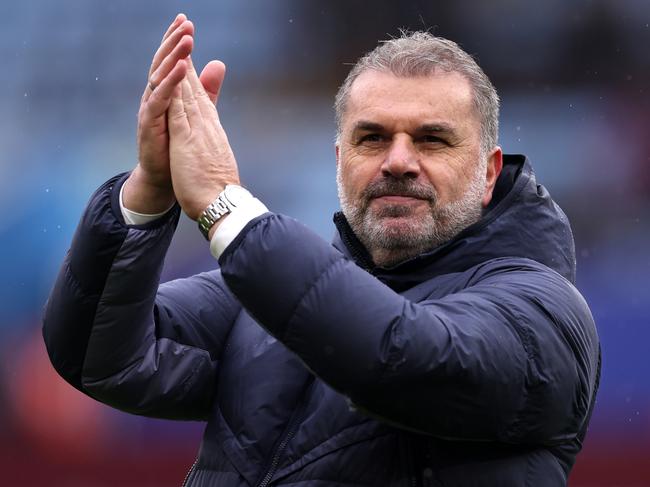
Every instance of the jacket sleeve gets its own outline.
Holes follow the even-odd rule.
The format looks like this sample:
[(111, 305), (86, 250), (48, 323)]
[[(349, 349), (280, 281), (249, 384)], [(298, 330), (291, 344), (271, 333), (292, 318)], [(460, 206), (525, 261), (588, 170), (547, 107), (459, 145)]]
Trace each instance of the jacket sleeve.
[(349, 398), (356, 407), (397, 426), (447, 439), (517, 443), (553, 444), (575, 437), (584, 421), (595, 388), (598, 348), (592, 317), (583, 299), (570, 283), (546, 267), (526, 259), (498, 259), (475, 270), (464, 289), (439, 299), (411, 302), (341, 255), (338, 251), (292, 219), (274, 214), (251, 221), (220, 258), (225, 281), (243, 305), (268, 331), (300, 357), (313, 372)]
[(224, 284), (219, 270), (158, 285), (164, 259), (179, 217), (179, 208), (146, 225), (128, 226), (124, 224), (118, 202), (119, 188), (128, 175), (121, 175), (107, 182), (93, 195), (81, 220), (45, 308), (43, 335), (50, 359), (61, 376), (79, 390), (107, 404), (136, 414), (177, 419), (203, 419), (207, 415), (215, 393), (216, 373), (222, 348), (240, 306)]

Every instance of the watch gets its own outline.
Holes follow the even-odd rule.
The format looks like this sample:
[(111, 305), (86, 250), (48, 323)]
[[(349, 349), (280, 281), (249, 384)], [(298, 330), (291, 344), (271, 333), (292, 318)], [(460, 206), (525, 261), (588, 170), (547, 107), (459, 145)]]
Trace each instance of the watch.
[(223, 191), (218, 196), (201, 214), (197, 220), (198, 226), (201, 232), (208, 241), (209, 239), (209, 231), (218, 221), (246, 201), (253, 198), (252, 194), (244, 188), (238, 185), (227, 185)]

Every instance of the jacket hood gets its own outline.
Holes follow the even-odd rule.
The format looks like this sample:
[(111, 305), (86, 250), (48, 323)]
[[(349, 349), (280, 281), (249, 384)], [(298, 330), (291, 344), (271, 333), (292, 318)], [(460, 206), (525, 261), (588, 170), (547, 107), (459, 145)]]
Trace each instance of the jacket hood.
[(515, 257), (532, 259), (554, 270), (571, 282), (575, 284), (575, 250), (572, 232), (566, 215), (552, 199), (545, 187), (537, 183), (532, 166), (528, 158), (522, 155), (504, 155), (502, 171), (497, 181), (491, 203), (485, 210), (481, 219), (461, 232), (450, 241), (425, 253), (389, 268), (382, 268), (374, 265), (366, 249), (357, 238), (342, 213), (338, 211), (333, 217), (338, 231), (333, 243), (336, 248), (363, 267), (394, 288), (402, 290), (438, 275), (464, 271), (482, 262), (501, 257)]

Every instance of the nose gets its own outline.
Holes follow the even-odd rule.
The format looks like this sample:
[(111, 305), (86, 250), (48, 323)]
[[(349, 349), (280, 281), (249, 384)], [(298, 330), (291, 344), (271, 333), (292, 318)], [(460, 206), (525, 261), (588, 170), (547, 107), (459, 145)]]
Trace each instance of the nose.
[(381, 169), (384, 177), (391, 176), (398, 178), (403, 178), (416, 179), (420, 173), (420, 166), (419, 155), (410, 137), (403, 135), (398, 135), (393, 138), (384, 159)]

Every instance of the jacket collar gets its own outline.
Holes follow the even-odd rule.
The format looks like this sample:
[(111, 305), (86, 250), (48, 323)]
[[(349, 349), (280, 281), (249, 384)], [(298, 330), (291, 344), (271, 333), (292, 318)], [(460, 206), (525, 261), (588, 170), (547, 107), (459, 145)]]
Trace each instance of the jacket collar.
[(465, 229), (450, 241), (415, 257), (389, 268), (374, 266), (368, 252), (355, 235), (342, 213), (338, 211), (333, 217), (338, 231), (334, 238), (334, 246), (348, 257), (395, 289), (402, 290), (439, 275), (464, 271), (482, 262), (501, 257), (520, 257), (532, 259), (549, 267), (575, 283), (575, 251), (572, 233), (567, 217), (542, 185), (538, 185), (530, 162), (524, 155), (504, 155), (504, 166), (495, 186), (492, 201), (479, 221)]

